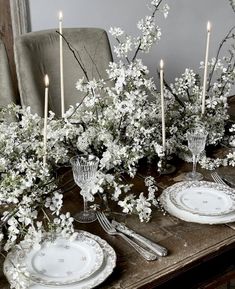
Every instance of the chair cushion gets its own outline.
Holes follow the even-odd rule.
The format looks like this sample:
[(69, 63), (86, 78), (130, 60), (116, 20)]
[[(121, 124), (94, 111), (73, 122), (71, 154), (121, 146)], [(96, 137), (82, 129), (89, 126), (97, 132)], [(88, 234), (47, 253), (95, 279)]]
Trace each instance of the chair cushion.
[(5, 46), (2, 40), (0, 38), (0, 106), (6, 106), (6, 105), (15, 101), (13, 86), (10, 71), (8, 59), (6, 51)]
[[(43, 116), (44, 98), (44, 77), (47, 73), (50, 79), (49, 94), (49, 108), (59, 116), (61, 115), (60, 88), (59, 36), (55, 29), (28, 33), (20, 36), (15, 41), (15, 56), (21, 101), (23, 105), (30, 106), (33, 112)], [(63, 35), (72, 46), (77, 51), (77, 55), (81, 60), (85, 67), (90, 79), (107, 78), (106, 70), (110, 61), (112, 61), (112, 57), (108, 37), (104, 30), (96, 28), (63, 28)], [(73, 105), (80, 102), (84, 95), (76, 90), (76, 83), (84, 74), (78, 64), (73, 54), (64, 41), (63, 42), (64, 72), (64, 81), (65, 109), (68, 109), (69, 105)]]

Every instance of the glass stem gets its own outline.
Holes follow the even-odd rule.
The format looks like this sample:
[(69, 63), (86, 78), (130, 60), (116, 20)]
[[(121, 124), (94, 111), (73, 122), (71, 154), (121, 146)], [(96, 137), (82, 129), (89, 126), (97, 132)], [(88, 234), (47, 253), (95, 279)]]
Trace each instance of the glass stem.
[(193, 169), (192, 174), (195, 175), (196, 173), (197, 159), (197, 155), (193, 154)]
[(107, 212), (111, 212), (111, 210), (109, 206), (108, 199), (106, 193), (103, 193), (103, 202), (104, 200), (105, 209)]
[(88, 204), (87, 199), (87, 198), (83, 196), (84, 204), (84, 212), (87, 212), (88, 208), (87, 202)]

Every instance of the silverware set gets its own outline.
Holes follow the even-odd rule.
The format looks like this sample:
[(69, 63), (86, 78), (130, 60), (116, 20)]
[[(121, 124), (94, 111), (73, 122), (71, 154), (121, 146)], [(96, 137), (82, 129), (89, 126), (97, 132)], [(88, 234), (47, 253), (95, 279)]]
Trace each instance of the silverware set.
[(211, 176), (214, 182), (217, 183), (222, 184), (226, 186), (228, 186), (218, 174), (217, 172), (213, 172), (212, 174), (211, 172)]
[(167, 254), (168, 253), (166, 248), (161, 246), (154, 242), (141, 235), (130, 229), (126, 226), (123, 224), (116, 222), (118, 221), (113, 220), (112, 223), (113, 226), (119, 231), (128, 236), (132, 238), (136, 241), (142, 244), (146, 247), (152, 251), (156, 254), (160, 256), (166, 256)]
[(103, 212), (97, 212), (97, 218), (102, 228), (103, 228), (105, 232), (111, 235), (116, 235), (121, 237), (139, 253), (142, 257), (148, 261), (152, 261), (158, 259), (159, 256), (166, 256), (167, 254), (167, 249), (159, 245), (140, 235), (131, 230), (125, 226), (115, 221), (110, 222), (106, 216)]
[[(167, 256), (168, 252), (167, 249), (139, 234), (129, 228), (125, 225), (114, 220), (110, 222), (104, 212), (96, 212), (97, 218), (100, 224), (104, 231), (110, 235), (116, 235), (121, 237), (141, 255), (145, 260), (150, 261), (156, 260), (160, 257)], [(227, 182), (226, 182), (219, 176), (217, 172), (212, 172), (211, 176), (214, 182), (227, 186), (228, 186)]]

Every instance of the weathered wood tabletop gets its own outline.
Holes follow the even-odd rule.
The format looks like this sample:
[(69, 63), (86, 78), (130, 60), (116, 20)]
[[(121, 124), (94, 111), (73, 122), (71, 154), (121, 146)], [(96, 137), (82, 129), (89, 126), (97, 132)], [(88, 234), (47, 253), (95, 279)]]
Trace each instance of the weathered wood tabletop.
[[(169, 255), (165, 257), (159, 257), (157, 261), (147, 262), (137, 253), (123, 240), (115, 236), (110, 236), (105, 233), (100, 226), (97, 221), (91, 224), (76, 224), (77, 229), (86, 230), (103, 238), (114, 248), (117, 254), (117, 265), (112, 274), (99, 288), (131, 289), (142, 288), (156, 288), (170, 280), (172, 280), (186, 271), (221, 254), (227, 250), (235, 249), (235, 230), (225, 225), (203, 225), (185, 222), (178, 219), (167, 214), (163, 216), (162, 212), (156, 211), (153, 215), (152, 220), (148, 223), (140, 223), (137, 216), (115, 216), (118, 220), (126, 223), (129, 227), (165, 247), (169, 250)], [(159, 191), (181, 179), (183, 173), (191, 170), (191, 164), (187, 164), (180, 162), (175, 173), (171, 175), (159, 176), (157, 172), (151, 169), (151, 174), (156, 176), (157, 184), (162, 188)], [(66, 209), (70, 210), (72, 214), (78, 211), (78, 203), (82, 201), (79, 194), (79, 190), (76, 186), (71, 192), (65, 194), (64, 198)], [(144, 183), (142, 178), (136, 178), (134, 181), (135, 185), (133, 189), (136, 194), (144, 190)], [(0, 280), (0, 289), (6, 289), (11, 288), (2, 273)], [(227, 167), (218, 169), (218, 172), (235, 175), (234, 169)], [(211, 180), (209, 171), (201, 170), (207, 180)], [(147, 175), (143, 166), (141, 173)], [(69, 172), (67, 177), (72, 178), (72, 176)]]

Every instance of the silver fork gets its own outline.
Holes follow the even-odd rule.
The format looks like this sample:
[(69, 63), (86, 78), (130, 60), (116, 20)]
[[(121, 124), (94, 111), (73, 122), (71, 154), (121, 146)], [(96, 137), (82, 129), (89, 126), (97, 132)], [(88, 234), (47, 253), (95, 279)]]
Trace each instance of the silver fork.
[[(228, 184), (226, 184), (218, 174), (217, 172), (213, 172), (212, 174), (211, 172), (211, 176), (215, 183), (223, 184), (224, 185), (228, 187), (229, 187)], [(234, 230), (233, 223), (229, 224), (230, 223), (226, 224), (225, 225)]]
[(218, 174), (217, 172), (213, 172), (212, 174), (211, 172), (211, 176), (215, 183), (224, 184), (222, 185), (228, 186), (222, 179)]
[(140, 255), (148, 261), (152, 261), (157, 259), (157, 255), (147, 250), (136, 243), (122, 233), (118, 232), (112, 225), (103, 212), (96, 212), (98, 221), (104, 230), (105, 231), (109, 234), (112, 235), (116, 235), (121, 236), (124, 240), (128, 242), (128, 244), (132, 246)]

